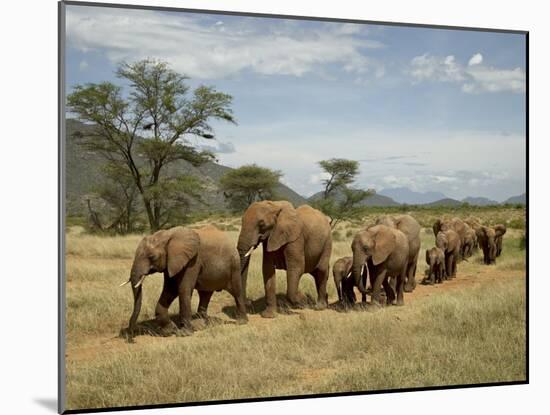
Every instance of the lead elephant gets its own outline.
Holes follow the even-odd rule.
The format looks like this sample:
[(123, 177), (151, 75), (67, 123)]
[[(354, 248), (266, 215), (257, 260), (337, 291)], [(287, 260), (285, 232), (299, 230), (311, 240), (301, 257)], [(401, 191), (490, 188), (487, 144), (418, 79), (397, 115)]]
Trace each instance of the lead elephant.
[(409, 253), (408, 240), (404, 233), (397, 229), (384, 225), (376, 225), (360, 231), (356, 234), (352, 242), (353, 262), (352, 271), (355, 282), (362, 294), (366, 294), (366, 288), (362, 278), (365, 266), (368, 270), (372, 288), (371, 305), (380, 305), (380, 291), (382, 284), (386, 292), (386, 300), (389, 305), (393, 302), (393, 291), (388, 282), (388, 277), (395, 277), (396, 281), (397, 305), (403, 305), (404, 282), (406, 277)]
[[(159, 231), (142, 239), (136, 250), (129, 281), (123, 284), (131, 283), (134, 299), (134, 305), (128, 328), (128, 340), (132, 343), (137, 320), (141, 309), (143, 283), (146, 276), (155, 273), (160, 272), (164, 274), (164, 282), (163, 289), (155, 310), (156, 319), (164, 335), (187, 333), (192, 333), (191, 318), (191, 297), (194, 289), (198, 290), (199, 298), (198, 312), (203, 318), (207, 318), (207, 308), (214, 291), (225, 289), (234, 297), (237, 307), (237, 321), (244, 324), (247, 320), (244, 296), (241, 288), (240, 265), (237, 251), (227, 236), (214, 226), (209, 225), (196, 230), (179, 227)], [(179, 315), (182, 331), (169, 319), (168, 310), (175, 297), (179, 297), (180, 311)]]
[(418, 258), (421, 244), (420, 235), (421, 226), (419, 224), (411, 215), (400, 215), (398, 216), (385, 216), (378, 218), (376, 224), (382, 224), (399, 230), (403, 232), (407, 238), (409, 247), (408, 261), (407, 268), (406, 280), (404, 288), (404, 292), (412, 292), (416, 286), (416, 282), (415, 278)]
[(275, 317), (277, 312), (275, 270), (282, 269), (287, 270), (287, 297), (292, 304), (297, 305), (303, 301), (303, 296), (298, 289), (300, 277), (305, 273), (309, 273), (314, 277), (318, 295), (317, 309), (327, 308), (327, 283), (329, 272), (329, 263), (332, 247), (331, 229), (328, 218), (321, 212), (307, 205), (295, 209), (288, 201), (262, 201), (251, 204), (244, 214), (237, 247), (240, 256), (243, 287), (246, 296), (246, 285), (250, 256), (261, 243), (263, 248), (262, 270), (266, 297), (266, 309), (261, 313), (262, 317), (270, 318)]

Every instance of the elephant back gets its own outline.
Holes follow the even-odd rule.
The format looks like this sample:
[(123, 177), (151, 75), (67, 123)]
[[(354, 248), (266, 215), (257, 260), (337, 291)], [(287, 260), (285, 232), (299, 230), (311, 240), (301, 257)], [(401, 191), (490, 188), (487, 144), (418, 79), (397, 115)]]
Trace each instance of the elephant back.
[(201, 251), (200, 255), (204, 259), (208, 258), (209, 261), (216, 260), (221, 262), (232, 261), (239, 261), (239, 257), (238, 252), (234, 244), (226, 233), (215, 226), (210, 224), (196, 230), (200, 240)]
[(312, 235), (321, 236), (325, 238), (331, 238), (331, 228), (329, 218), (320, 211), (308, 205), (303, 205), (295, 209), (304, 227), (304, 232), (306, 235)]

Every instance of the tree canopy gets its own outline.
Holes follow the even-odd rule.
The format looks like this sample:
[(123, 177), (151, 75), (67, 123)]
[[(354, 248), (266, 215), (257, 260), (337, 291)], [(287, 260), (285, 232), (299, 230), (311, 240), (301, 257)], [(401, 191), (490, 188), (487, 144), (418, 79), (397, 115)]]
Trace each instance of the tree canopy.
[(327, 160), (323, 160), (319, 162), (320, 167), (330, 176), (322, 181), (324, 188), (324, 198), (327, 198), (336, 190), (349, 185), (354, 182), (356, 177), (359, 172), (359, 165), (358, 161), (339, 158), (334, 158)]
[(365, 190), (353, 188), (349, 186), (354, 183), (359, 172), (359, 162), (352, 160), (337, 158), (319, 161), (319, 164), (327, 175), (326, 179), (322, 181), (324, 186), (322, 197), (313, 204), (331, 219), (331, 225), (333, 229), (340, 220), (353, 217), (360, 213), (360, 204), (367, 198), (374, 194), (374, 190)]
[(260, 200), (272, 199), (275, 195), (275, 187), (279, 184), (279, 180), (282, 176), (281, 172), (258, 166), (254, 164), (242, 166), (228, 172), (220, 179), (220, 183), (225, 195), (230, 201), (232, 207), (237, 210), (243, 210), (255, 201)]
[(87, 149), (101, 155), (108, 163), (124, 166), (134, 183), (141, 197), (151, 230), (156, 230), (171, 222), (177, 210), (174, 206), (188, 195), (197, 195), (201, 184), (189, 177), (170, 177), (165, 166), (178, 160), (185, 160), (197, 166), (213, 158), (211, 153), (199, 150), (188, 138), (195, 137), (206, 139), (214, 138), (211, 121), (219, 120), (236, 123), (231, 109), (232, 97), (209, 86), (200, 86), (192, 91), (186, 83), (186, 77), (174, 71), (164, 62), (151, 59), (146, 59), (133, 63), (121, 63), (115, 73), (127, 86), (127, 90), (110, 82), (92, 83), (76, 86), (67, 98), (68, 108), (81, 121), (92, 124), (96, 127), (93, 133), (86, 136), (82, 144)]

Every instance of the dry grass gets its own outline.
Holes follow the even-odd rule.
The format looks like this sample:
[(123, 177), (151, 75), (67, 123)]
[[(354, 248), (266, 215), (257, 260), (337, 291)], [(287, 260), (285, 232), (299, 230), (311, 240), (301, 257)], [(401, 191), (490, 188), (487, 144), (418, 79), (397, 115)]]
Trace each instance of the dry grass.
[[(126, 287), (118, 289), (117, 284), (127, 279), (134, 251), (141, 236), (115, 237), (95, 237), (72, 229), (67, 235), (67, 407), (71, 409), (302, 394), (520, 380), (525, 378), (525, 251), (518, 250), (521, 231), (510, 230), (505, 236), (503, 256), (497, 259), (497, 266), (483, 266), (478, 255), (459, 265), (459, 276), (454, 284), (446, 283), (436, 288), (419, 286), (413, 296), (405, 296), (406, 307), (389, 307), (375, 313), (356, 311), (345, 313), (329, 310), (319, 312), (307, 309), (279, 315), (276, 320), (266, 320), (253, 313), (247, 326), (232, 325), (232, 299), (227, 293), (214, 293), (210, 309), (214, 322), (206, 328), (199, 320), (193, 321), (199, 330), (192, 336), (184, 338), (161, 338), (144, 335), (136, 337), (136, 344), (128, 345), (118, 335), (120, 329), (126, 327), (132, 306), (131, 291)], [(161, 274), (148, 278), (145, 284), (141, 320), (153, 319), (155, 305), (161, 290)], [(249, 294), (253, 299), (262, 298), (261, 253), (255, 253), (250, 261)], [(332, 263), (341, 256), (350, 255), (350, 236), (345, 236), (348, 230), (355, 231), (359, 226), (345, 223), (340, 225), (343, 240), (334, 243)], [(300, 287), (303, 292), (316, 297), (312, 277), (303, 276)], [(422, 250), (433, 245), (433, 234), (423, 231)], [(286, 292), (284, 273), (278, 271), (278, 292)], [(329, 296), (332, 303), (337, 298), (334, 283), (329, 281)], [(425, 266), (422, 251), (417, 276), (421, 278)], [(220, 223), (237, 227), (238, 220), (229, 218)], [(227, 232), (236, 241), (239, 229)], [(177, 301), (171, 312), (177, 312)], [(194, 308), (199, 300), (194, 296)]]

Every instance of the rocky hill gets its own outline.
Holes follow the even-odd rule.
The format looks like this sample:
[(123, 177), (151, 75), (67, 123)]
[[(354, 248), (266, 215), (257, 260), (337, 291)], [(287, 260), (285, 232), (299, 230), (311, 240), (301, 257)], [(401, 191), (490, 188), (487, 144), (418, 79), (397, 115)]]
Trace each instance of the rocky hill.
[[(86, 214), (86, 196), (93, 193), (96, 186), (103, 181), (101, 167), (105, 160), (98, 154), (87, 151), (78, 143), (81, 138), (76, 137), (74, 133), (79, 131), (85, 136), (93, 127), (84, 124), (69, 118), (66, 123), (66, 133), (67, 137), (66, 144), (66, 190), (67, 212), (68, 216), (77, 216)], [(180, 159), (169, 166), (169, 174), (190, 174), (199, 178), (205, 186), (205, 190), (201, 196), (206, 204), (195, 204), (193, 209), (215, 211), (226, 210), (228, 206), (222, 191), (220, 191), (219, 180), (230, 168), (210, 161), (198, 167)], [(278, 198), (289, 201), (297, 206), (307, 203), (306, 199), (285, 185), (279, 184), (275, 191)]]

